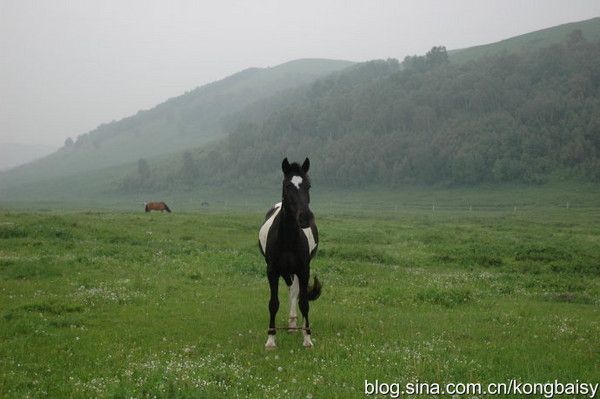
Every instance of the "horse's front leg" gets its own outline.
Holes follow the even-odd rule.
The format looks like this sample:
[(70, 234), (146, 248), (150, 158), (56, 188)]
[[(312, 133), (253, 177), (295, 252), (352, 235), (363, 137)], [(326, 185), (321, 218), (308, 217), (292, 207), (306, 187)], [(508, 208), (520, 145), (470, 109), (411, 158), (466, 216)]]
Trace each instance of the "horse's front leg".
[(276, 334), (275, 322), (276, 314), (279, 308), (278, 290), (278, 286), (279, 278), (278, 274), (274, 272), (269, 270), (268, 273), (268, 277), (270, 288), (270, 299), (269, 304), (270, 318), (268, 334), (268, 338), (264, 348), (268, 349), (272, 349), (276, 348), (275, 334)]
[(309, 274), (308, 272), (299, 277), (299, 306), (304, 320), (303, 325), (303, 346), (308, 348), (313, 346), (311, 338), (311, 333), (308, 314), (309, 314), (308, 287)]
[(288, 327), (288, 331), (293, 332), (297, 332), (297, 310), (299, 291), (299, 279), (297, 275), (294, 275), (292, 284), (289, 288), (290, 310), (289, 314)]

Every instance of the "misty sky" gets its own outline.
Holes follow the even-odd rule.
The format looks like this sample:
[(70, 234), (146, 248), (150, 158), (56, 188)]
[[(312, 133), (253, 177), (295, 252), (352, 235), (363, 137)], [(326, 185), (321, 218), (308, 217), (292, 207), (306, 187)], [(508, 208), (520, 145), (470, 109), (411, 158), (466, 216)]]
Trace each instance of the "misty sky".
[(449, 50), (497, 41), (512, 36), (560, 24), (600, 16), (600, 1), (523, 1), (274, 1), (67, 1), (19, 1), (0, 0), (0, 143), (12, 142), (60, 146), (68, 136), (75, 137), (92, 129), (101, 123), (119, 119), (155, 105), (171, 97), (252, 66), (265, 67), (300, 58), (327, 58), (363, 61), (378, 58), (400, 58), (412, 54), (422, 54), (435, 45), (445, 45)]

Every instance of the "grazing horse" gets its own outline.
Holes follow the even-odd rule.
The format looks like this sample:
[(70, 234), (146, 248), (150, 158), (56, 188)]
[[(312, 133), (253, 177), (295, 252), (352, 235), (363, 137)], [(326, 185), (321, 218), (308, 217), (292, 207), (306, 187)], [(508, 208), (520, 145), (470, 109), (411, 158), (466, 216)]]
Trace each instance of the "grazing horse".
[(287, 330), (294, 331), (298, 329), (296, 307), (298, 303), (303, 317), (303, 345), (308, 348), (313, 346), (309, 321), (309, 300), (314, 300), (318, 298), (321, 292), (321, 284), (316, 277), (313, 281), (313, 285), (309, 287), (310, 267), (310, 262), (316, 253), (318, 242), (318, 233), (313, 214), (309, 208), (310, 196), (309, 197), (310, 180), (307, 174), (311, 163), (307, 157), (301, 167), (298, 163), (290, 164), (286, 157), (282, 163), (283, 178), (282, 202), (275, 205), (267, 212), (264, 223), (259, 231), (259, 246), (267, 265), (267, 275), (270, 287), (270, 299), (269, 304), (270, 318), (268, 336), (265, 346), (268, 350), (276, 348), (275, 334), (276, 334), (275, 318), (279, 307), (278, 290), (279, 277), (283, 278), (289, 288), (290, 304), (290, 310)]
[(149, 212), (153, 210), (164, 212), (165, 210), (170, 213), (171, 211), (169, 207), (167, 206), (165, 202), (147, 202), (149, 203), (145, 203), (145, 212)]

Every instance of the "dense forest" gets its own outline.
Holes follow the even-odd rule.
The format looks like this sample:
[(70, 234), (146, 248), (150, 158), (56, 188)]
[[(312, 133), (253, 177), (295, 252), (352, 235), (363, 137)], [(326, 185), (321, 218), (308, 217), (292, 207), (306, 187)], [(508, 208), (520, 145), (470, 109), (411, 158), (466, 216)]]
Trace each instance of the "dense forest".
[(397, 60), (375, 61), (359, 64), (309, 85), (254, 104), (229, 120), (230, 136), (217, 144), (183, 154), (167, 168), (163, 165), (148, 166), (142, 159), (139, 173), (129, 176), (120, 186), (121, 190), (160, 189), (176, 186), (219, 185), (260, 185), (278, 178), (281, 159), (284, 155), (296, 159), (311, 156), (313, 179), (325, 184), (337, 186), (424, 184), (468, 185), (495, 182), (542, 182), (551, 177), (600, 181), (600, 44), (587, 41), (576, 29), (560, 44), (532, 51), (505, 53), (458, 65), (450, 63), (445, 47), (435, 47), (424, 56), (406, 57), (401, 64)]

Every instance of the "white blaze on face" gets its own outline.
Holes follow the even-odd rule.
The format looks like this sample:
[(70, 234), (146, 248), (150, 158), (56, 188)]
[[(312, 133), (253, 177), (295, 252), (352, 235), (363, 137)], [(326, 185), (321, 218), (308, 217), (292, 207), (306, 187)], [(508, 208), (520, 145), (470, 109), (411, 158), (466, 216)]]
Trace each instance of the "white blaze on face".
[(291, 178), (291, 182), (299, 191), (299, 187), (303, 180), (303, 178), (299, 176), (294, 176)]

